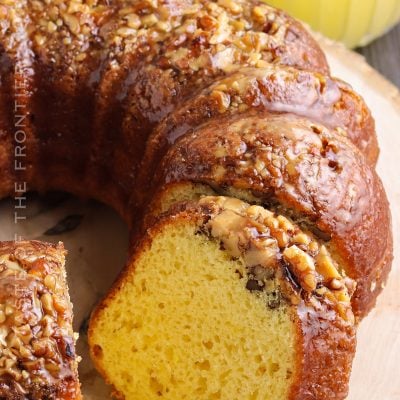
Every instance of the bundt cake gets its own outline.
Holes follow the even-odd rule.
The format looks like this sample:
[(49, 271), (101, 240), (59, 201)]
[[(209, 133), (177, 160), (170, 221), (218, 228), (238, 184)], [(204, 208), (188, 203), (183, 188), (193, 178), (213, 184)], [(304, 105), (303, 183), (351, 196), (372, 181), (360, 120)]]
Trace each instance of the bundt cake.
[(75, 339), (72, 327), (72, 307), (69, 298), (64, 266), (65, 260), (65, 252), (62, 245), (51, 245), (33, 241), (31, 242), (1, 242), (0, 247), (0, 398), (7, 400), (41, 399), (74, 400), (81, 400), (80, 389), (77, 373), (77, 358), (75, 352)]
[(166, 397), (239, 399), (344, 399), (354, 347), (354, 325), (370, 311), (387, 278), (392, 259), (391, 219), (387, 198), (374, 168), (379, 154), (373, 118), (362, 98), (347, 84), (330, 76), (324, 53), (303, 26), (284, 13), (255, 0), (0, 0), (0, 198), (28, 191), (62, 190), (103, 201), (117, 210), (131, 228), (131, 262), (93, 316), (90, 335), (94, 361), (120, 397), (128, 399)]
[(174, 207), (146, 232), (131, 262), (111, 292), (93, 314), (89, 335), (93, 360), (108, 381), (114, 385), (118, 397), (125, 399), (266, 399), (344, 399), (347, 394), (348, 378), (355, 347), (355, 326), (350, 301), (356, 283), (346, 276), (335, 262), (327, 249), (312, 233), (302, 230), (288, 219), (260, 207), (227, 197), (204, 197), (199, 201)]

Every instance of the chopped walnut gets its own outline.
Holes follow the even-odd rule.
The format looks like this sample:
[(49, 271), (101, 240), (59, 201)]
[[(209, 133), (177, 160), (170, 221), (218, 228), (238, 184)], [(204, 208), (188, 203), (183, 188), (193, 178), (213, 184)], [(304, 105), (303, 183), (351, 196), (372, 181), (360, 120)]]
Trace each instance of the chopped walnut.
[(317, 281), (315, 271), (315, 267), (314, 262), (311, 256), (304, 251), (300, 249), (295, 245), (286, 248), (283, 252), (283, 257), (290, 267), (292, 271), (299, 279), (301, 286), (307, 291), (314, 291), (317, 285)]

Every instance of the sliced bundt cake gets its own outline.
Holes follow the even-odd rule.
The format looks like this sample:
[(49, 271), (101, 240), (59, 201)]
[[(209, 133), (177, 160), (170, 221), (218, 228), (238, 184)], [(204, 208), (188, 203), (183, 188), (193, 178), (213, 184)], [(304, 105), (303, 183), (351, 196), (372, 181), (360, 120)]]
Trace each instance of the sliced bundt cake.
[[(256, 0), (0, 0), (0, 197), (13, 195), (16, 190), (62, 190), (103, 201), (118, 211), (128, 224), (132, 234), (131, 263), (95, 314), (91, 326), (92, 354), (99, 368), (120, 394), (128, 399), (167, 398), (344, 399), (354, 347), (354, 324), (370, 311), (387, 278), (393, 256), (390, 211), (383, 187), (374, 169), (379, 152), (372, 115), (362, 98), (343, 82), (330, 76), (325, 56), (306, 29), (284, 13)], [(38, 393), (23, 375), (25, 358), (2, 377), (1, 387), (7, 400), (18, 391), (28, 398), (79, 398), (73, 352), (65, 351), (63, 337), (71, 338), (69, 304), (66, 300), (66, 311), (55, 310), (61, 329), (55, 345), (62, 346), (58, 358), (46, 363), (47, 352), (33, 357), (39, 357)], [(44, 276), (25, 263), (17, 272), (34, 284), (25, 294), (32, 297)], [(38, 265), (46, 265), (47, 244), (5, 244), (5, 249), (32, 247), (31, 253), (45, 252)], [(203, 197), (221, 195), (247, 201), (251, 206), (234, 199)], [(50, 295), (43, 286), (47, 306)], [(12, 345), (3, 341), (7, 354)], [(57, 392), (64, 387), (72, 393)]]
[(333, 260), (325, 246), (310, 232), (302, 230), (285, 217), (235, 199), (223, 197), (205, 197), (195, 203), (184, 203), (175, 207), (150, 228), (138, 247), (129, 265), (92, 317), (89, 333), (90, 346), (94, 361), (106, 380), (114, 386), (117, 397), (128, 400), (141, 399), (268, 399), (344, 399), (347, 395), (349, 375), (355, 348), (355, 328), (350, 299), (356, 285)]

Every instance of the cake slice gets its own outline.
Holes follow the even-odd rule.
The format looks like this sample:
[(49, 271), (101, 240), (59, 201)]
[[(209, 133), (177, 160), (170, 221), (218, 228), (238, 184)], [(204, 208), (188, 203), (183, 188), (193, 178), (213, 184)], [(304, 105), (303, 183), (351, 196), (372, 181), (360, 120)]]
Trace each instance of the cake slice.
[(80, 387), (77, 370), (77, 357), (75, 353), (75, 338), (72, 327), (72, 307), (69, 297), (64, 266), (65, 262), (65, 251), (62, 244), (55, 245), (31, 241), (21, 242), (0, 242), (0, 399), (9, 400), (76, 400), (81, 399)]
[(132, 260), (111, 291), (93, 313), (89, 330), (89, 340), (92, 357), (98, 369), (115, 390), (116, 397), (127, 400), (176, 399), (276, 400), (291, 399), (345, 399), (348, 391), (348, 381), (355, 349), (355, 328), (350, 299), (355, 287), (354, 282), (347, 277), (322, 243), (309, 232), (303, 231), (290, 220), (267, 210), (232, 198), (207, 196), (197, 201), (175, 205), (148, 229), (142, 241), (138, 244)]

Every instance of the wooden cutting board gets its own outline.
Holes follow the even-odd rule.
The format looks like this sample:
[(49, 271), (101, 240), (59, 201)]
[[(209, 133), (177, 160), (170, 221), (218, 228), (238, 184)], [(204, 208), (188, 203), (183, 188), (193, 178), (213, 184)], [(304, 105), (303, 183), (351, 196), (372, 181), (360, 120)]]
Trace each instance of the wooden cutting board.
[[(349, 400), (400, 400), (400, 93), (375, 71), (369, 67), (361, 57), (339, 45), (320, 38), (321, 43), (327, 52), (334, 74), (349, 82), (364, 96), (376, 119), (381, 152), (378, 169), (387, 191), (392, 207), (395, 242), (395, 262), (386, 289), (379, 299), (377, 308), (361, 324), (358, 337), (358, 349), (353, 370)], [(89, 314), (95, 303), (108, 289), (124, 262), (128, 235), (126, 228), (113, 211), (97, 203), (92, 202), (84, 203), (69, 197), (54, 197), (43, 199), (31, 197), (27, 200), (26, 221), (14, 224), (14, 204), (12, 200), (0, 201), (0, 240), (9, 240), (18, 234), (30, 239), (53, 241), (62, 240), (69, 251), (68, 264), (68, 274), (75, 315), (75, 329), (81, 333), (77, 351), (84, 358), (79, 368), (85, 400), (110, 400), (109, 390), (94, 370), (87, 353), (86, 331)], [(47, 231), (56, 225), (54, 231)]]

